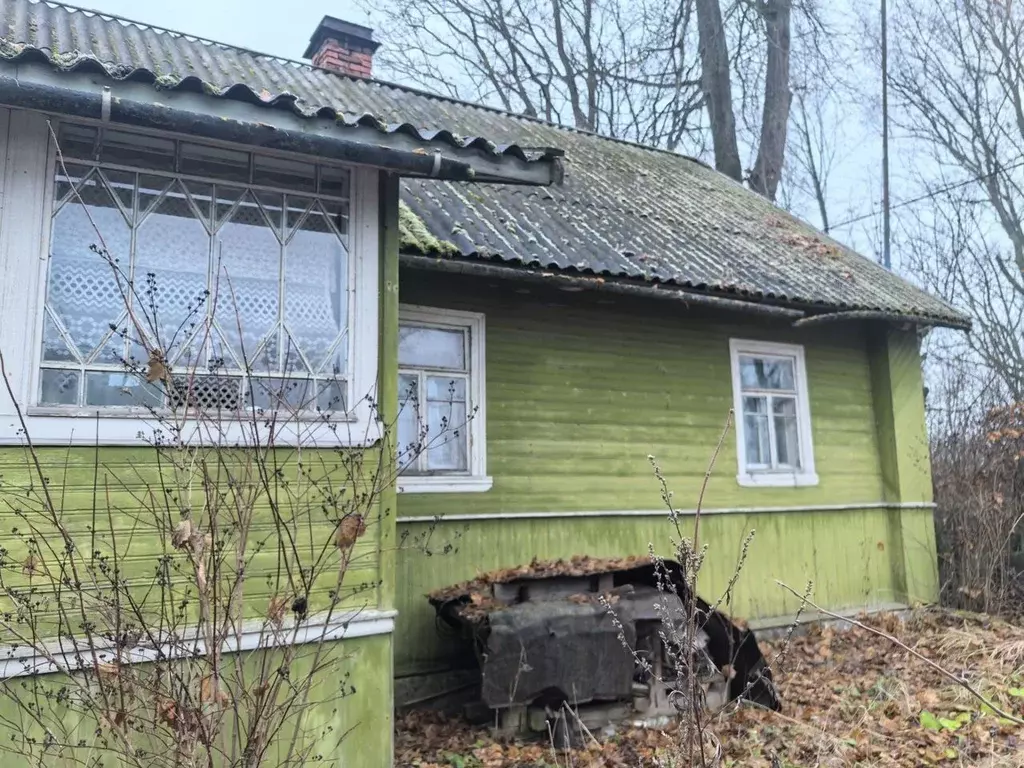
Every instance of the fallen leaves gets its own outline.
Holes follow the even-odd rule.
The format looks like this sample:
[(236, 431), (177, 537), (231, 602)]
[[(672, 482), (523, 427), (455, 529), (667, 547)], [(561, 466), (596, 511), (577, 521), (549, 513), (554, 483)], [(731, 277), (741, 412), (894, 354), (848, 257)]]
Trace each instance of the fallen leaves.
[(268, 604), (267, 617), (273, 625), (279, 628), (283, 625), (285, 615), (290, 602), (289, 598), (280, 595), (272, 598)]
[(345, 516), (339, 523), (336, 536), (336, 544), (339, 549), (346, 550), (352, 547), (361, 536), (365, 534), (366, 530), (366, 526), (364, 518), (358, 514), (351, 514)]
[(529, 564), (517, 567), (501, 569), (479, 574), (475, 579), (436, 590), (429, 594), (430, 600), (443, 601), (470, 596), (475, 593), (491, 594), (491, 585), (506, 583), (523, 579), (543, 579), (555, 577), (577, 577), (632, 569), (651, 564), (652, 560), (645, 556), (632, 556), (621, 558), (596, 558), (584, 555), (577, 555), (570, 558), (551, 560), (542, 560), (534, 558)]
[(201, 704), (211, 704), (215, 703), (221, 706), (227, 706), (231, 700), (230, 696), (220, 687), (219, 682), (213, 675), (207, 675), (201, 680), (200, 691), (200, 700)]
[(22, 564), (22, 573), (30, 577), (37, 575), (41, 572), (41, 567), (42, 561), (33, 553), (28, 555)]
[(147, 366), (146, 379), (148, 383), (152, 384), (158, 381), (165, 382), (169, 382), (170, 377), (163, 351), (159, 349), (151, 349)]
[[(1024, 729), (999, 718), (935, 670), (884, 639), (860, 629), (842, 630), (814, 628), (792, 639), (781, 661), (772, 665), (785, 707), (781, 714), (734, 704), (710, 718), (709, 727), (723, 744), (725, 766), (771, 766), (771, 754), (786, 766), (881, 766), (901, 768), (924, 766), (1024, 766)], [(659, 765), (679, 765), (679, 735), (675, 729), (638, 729), (623, 727), (611, 738), (568, 754), (555, 754), (547, 740), (496, 740), (486, 727), (475, 727), (433, 712), (411, 712), (397, 722), (396, 765), (424, 768), (537, 768), (566, 764), (582, 768), (653, 768)], [(892, 615), (862, 619), (965, 678), (1007, 712), (1024, 713), (1024, 670), (1020, 669), (1022, 627), (990, 617), (922, 610), (904, 622)], [(770, 663), (783, 650), (781, 644), (761, 641)]]

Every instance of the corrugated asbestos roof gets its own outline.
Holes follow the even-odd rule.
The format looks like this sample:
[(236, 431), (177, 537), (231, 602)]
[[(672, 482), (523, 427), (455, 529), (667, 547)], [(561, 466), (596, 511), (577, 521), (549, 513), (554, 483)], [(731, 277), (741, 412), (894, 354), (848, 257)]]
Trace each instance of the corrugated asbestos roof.
[(513, 143), (499, 144), (479, 135), (463, 135), (443, 125), (414, 123), (397, 112), (385, 115), (370, 103), (326, 99), (321, 71), (306, 65), (173, 32), (158, 30), (114, 17), (59, 4), (16, 0), (0, 0), (0, 60), (44, 60), (66, 71), (97, 69), (114, 79), (148, 82), (160, 89), (192, 91), (285, 109), (304, 117), (329, 118), (349, 127), (371, 126), (385, 133), (403, 133), (422, 141), (445, 143), (460, 149), (476, 149), (495, 156), (509, 155), (527, 161), (544, 161), (563, 154), (559, 149), (526, 147)]
[(403, 250), (429, 256), (480, 259), (559, 270), (671, 284), (714, 294), (824, 308), (871, 310), (962, 324), (965, 319), (954, 309), (821, 233), (702, 163), (683, 156), (581, 132), (376, 81), (346, 77), (290, 61), (58, 5), (16, 0), (0, 0), (0, 57), (10, 60), (43, 59), (65, 70), (102, 68), (111, 78), (142, 80), (162, 89), (187, 89), (286, 108), (305, 116), (329, 115), (351, 125), (373, 125), (384, 131), (404, 131), (427, 141), (441, 141), (534, 159), (539, 155), (521, 147), (557, 147), (565, 152), (565, 181), (561, 187), (527, 187), (407, 180), (403, 189)]

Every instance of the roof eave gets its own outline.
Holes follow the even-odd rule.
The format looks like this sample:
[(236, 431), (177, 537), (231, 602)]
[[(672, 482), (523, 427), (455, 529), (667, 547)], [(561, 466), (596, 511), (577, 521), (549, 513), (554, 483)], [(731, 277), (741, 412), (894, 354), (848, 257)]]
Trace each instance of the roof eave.
[(276, 150), (323, 157), (390, 170), (403, 177), (509, 183), (541, 186), (560, 183), (563, 174), (560, 154), (549, 151), (537, 159), (488, 152), (476, 146), (461, 148), (438, 142), (425, 141), (403, 132), (383, 132), (368, 126), (344, 125), (327, 118), (306, 118), (281, 109), (183, 91), (157, 90), (145, 83), (112, 79), (95, 73), (58, 71), (47, 65), (25, 62), (0, 64), (0, 104), (136, 128), (160, 130)]
[(837, 322), (862, 321), (875, 321), (895, 323), (906, 323), (927, 327), (939, 327), (968, 332), (972, 330), (972, 322), (970, 318), (959, 314), (946, 316), (908, 312), (885, 311), (885, 310), (850, 309), (839, 311), (818, 313), (797, 320), (792, 324), (797, 327), (817, 326)]
[(539, 268), (492, 263), (477, 257), (448, 257), (425, 254), (403, 249), (400, 254), (401, 263), (409, 268), (545, 284), (567, 290), (590, 290), (642, 297), (673, 300), (683, 303), (789, 321), (795, 327), (815, 326), (834, 322), (877, 321), (892, 323), (907, 323), (924, 327), (940, 327), (963, 331), (971, 331), (971, 320), (961, 315), (941, 316), (907, 312), (859, 309), (855, 308), (831, 311), (820, 305), (801, 307), (797, 302), (773, 303), (751, 297), (720, 295), (713, 292), (697, 291), (669, 282), (656, 282), (591, 274), (580, 274), (552, 268)]

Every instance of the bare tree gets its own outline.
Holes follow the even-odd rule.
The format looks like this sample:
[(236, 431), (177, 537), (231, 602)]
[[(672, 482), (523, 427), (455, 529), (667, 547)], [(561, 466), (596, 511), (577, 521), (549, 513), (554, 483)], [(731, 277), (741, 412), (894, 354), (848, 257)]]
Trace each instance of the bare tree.
[(816, 215), (817, 224), (828, 234), (832, 224), (831, 210), (834, 202), (830, 198), (830, 177), (840, 162), (839, 149), (841, 130), (837, 124), (838, 98), (835, 92), (827, 92), (818, 87), (794, 83), (794, 96), (791, 114), (790, 145), (785, 159), (784, 180), (778, 191), (780, 202), (786, 209), (801, 212), (812, 221), (811, 211)]
[(1024, 400), (1024, 295), (992, 265), (1006, 256), (1001, 233), (991, 222), (987, 201), (963, 188), (938, 192), (910, 216), (901, 220), (900, 233), (907, 266), (929, 289), (951, 301), (969, 314), (973, 322), (973, 332), (966, 340), (961, 334), (951, 337), (945, 335), (930, 344), (929, 352), (945, 367), (960, 367), (958, 362), (969, 356), (975, 365), (964, 367), (963, 375), (974, 382), (976, 391), (993, 391), (993, 375), (1003, 400)]
[(675, 149), (683, 144), (692, 145), (702, 104), (691, 4), (665, 5), (646, 0), (636, 3), (600, 2), (593, 0), (425, 0), (392, 0), (374, 9), (380, 15), (387, 44), (378, 55), (386, 68), (398, 77), (460, 97), (494, 104), (512, 112)]
[[(765, 44), (762, 111), (756, 158), (748, 179), (751, 188), (770, 199), (774, 199), (782, 172), (791, 99), (790, 86), (791, 0), (762, 0), (756, 3), (746, 4), (746, 10), (753, 9), (763, 30)], [(735, 125), (726, 28), (719, 0), (697, 0), (696, 5), (700, 38), (705, 93), (717, 169), (738, 180), (742, 180)], [(736, 44), (741, 47), (747, 39), (740, 34)], [(745, 19), (745, 13), (739, 13), (741, 21)]]
[(1022, 341), (1024, 305), (1024, 194), (1021, 149), (1024, 145), (1024, 39), (1024, 8), (1019, 4), (986, 0), (957, 0), (940, 8), (924, 0), (903, 0), (894, 8), (890, 38), (896, 41), (890, 68), (891, 89), (897, 101), (893, 119), (916, 143), (927, 166), (936, 169), (924, 178), (925, 209), (911, 225), (917, 232), (911, 236), (916, 269), (931, 287), (973, 315), (976, 328), (969, 342), (976, 355), (999, 376), (1009, 396), (1019, 400), (1024, 392), (1024, 345)]
[[(822, 41), (828, 33), (813, 0), (689, 0), (666, 4), (612, 0), (390, 0), (366, 9), (380, 21), (386, 44), (378, 55), (385, 70), (396, 77), (458, 97), (495, 105), (509, 111), (702, 157), (711, 146), (717, 169), (774, 200), (785, 165), (791, 102), (791, 58), (820, 56)], [(792, 52), (792, 40), (804, 48), (803, 53)]]

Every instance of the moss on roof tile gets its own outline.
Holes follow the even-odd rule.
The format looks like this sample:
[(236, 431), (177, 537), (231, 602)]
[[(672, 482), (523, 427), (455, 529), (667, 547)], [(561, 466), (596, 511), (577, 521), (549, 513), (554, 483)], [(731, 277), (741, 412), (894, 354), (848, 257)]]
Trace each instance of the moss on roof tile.
[(412, 211), (404, 201), (399, 201), (399, 230), (400, 248), (404, 251), (412, 251), (423, 254), (453, 256), (460, 255), (460, 251), (455, 244), (441, 239), (432, 234), (423, 220)]

